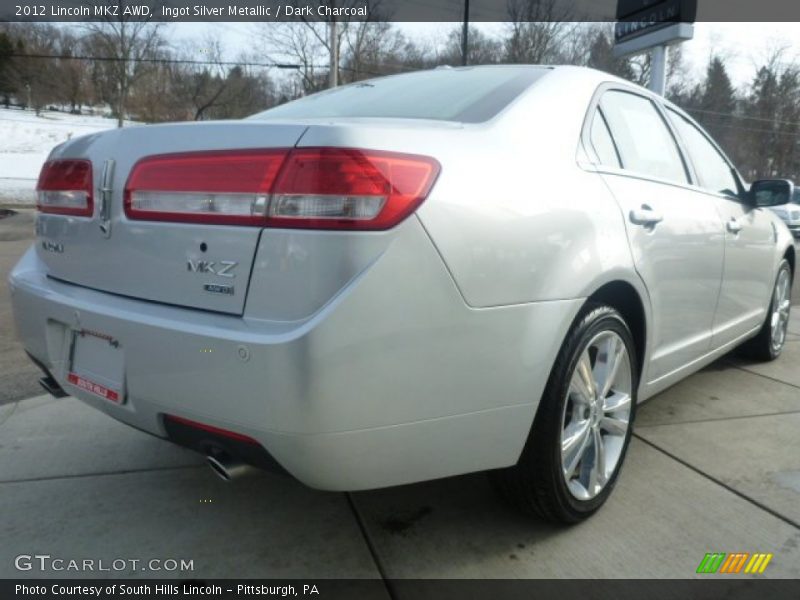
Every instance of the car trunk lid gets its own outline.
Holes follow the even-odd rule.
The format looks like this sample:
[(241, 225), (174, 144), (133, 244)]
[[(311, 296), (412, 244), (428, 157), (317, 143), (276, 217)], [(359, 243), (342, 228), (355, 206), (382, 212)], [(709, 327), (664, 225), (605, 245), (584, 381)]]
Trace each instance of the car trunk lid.
[(130, 219), (124, 211), (124, 190), (131, 170), (142, 159), (155, 155), (234, 150), (292, 148), (307, 129), (305, 124), (234, 122), (221, 122), (160, 125), (127, 128), (77, 138), (56, 148), (49, 159), (88, 159), (92, 163), (94, 206), (91, 217), (41, 213), (37, 220), (37, 251), (47, 266), (50, 276), (74, 284), (135, 298), (231, 314), (242, 314), (251, 270), (261, 231), (258, 225), (191, 222), (184, 223)]

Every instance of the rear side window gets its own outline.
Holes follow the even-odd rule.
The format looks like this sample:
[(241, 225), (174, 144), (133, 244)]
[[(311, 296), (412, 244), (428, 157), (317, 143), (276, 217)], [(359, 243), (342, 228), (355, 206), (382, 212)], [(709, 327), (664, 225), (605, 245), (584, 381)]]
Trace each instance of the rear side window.
[(620, 168), (621, 164), (619, 158), (615, 145), (602, 112), (598, 108), (593, 118), (590, 135), (590, 141), (593, 148), (601, 165)]
[(387, 77), (355, 83), (314, 94), (249, 117), (258, 120), (296, 118), (374, 117), (391, 118), (428, 119), (472, 123), (487, 121), (496, 115), (523, 92), (551, 70), (543, 67), (470, 67), (453, 69), (437, 69)]
[(738, 196), (738, 186), (730, 165), (703, 133), (693, 124), (681, 115), (668, 108), (669, 116), (685, 145), (698, 176), (700, 185), (707, 190), (717, 193), (732, 196)]
[(654, 105), (649, 99), (631, 93), (614, 90), (604, 93), (600, 104), (619, 153), (623, 168), (637, 173), (683, 184), (688, 183), (688, 176), (676, 143), (666, 124)]

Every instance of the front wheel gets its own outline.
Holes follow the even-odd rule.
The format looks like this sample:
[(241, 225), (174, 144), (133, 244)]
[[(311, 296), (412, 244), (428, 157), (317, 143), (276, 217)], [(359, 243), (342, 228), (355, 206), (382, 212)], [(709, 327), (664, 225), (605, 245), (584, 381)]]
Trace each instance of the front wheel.
[(766, 317), (761, 329), (756, 336), (740, 347), (741, 354), (749, 358), (764, 361), (771, 361), (779, 357), (783, 349), (787, 335), (791, 305), (792, 274), (789, 262), (785, 258), (780, 264)]
[(549, 520), (570, 523), (581, 521), (596, 512), (612, 492), (628, 446), (635, 412), (638, 381), (636, 350), (628, 325), (617, 311), (606, 305), (589, 305), (578, 318), (559, 352), (537, 412), (530, 435), (516, 466), (491, 473), (499, 492), (519, 507)]

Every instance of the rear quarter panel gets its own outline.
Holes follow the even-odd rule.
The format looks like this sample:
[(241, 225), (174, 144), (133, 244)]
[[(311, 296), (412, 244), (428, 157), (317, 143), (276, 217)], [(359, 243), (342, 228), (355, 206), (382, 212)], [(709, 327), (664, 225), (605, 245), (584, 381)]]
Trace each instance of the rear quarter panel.
[(641, 288), (635, 273), (620, 208), (598, 174), (581, 167), (576, 158), (582, 126), (591, 97), (602, 80), (586, 71), (559, 69), (542, 80), (491, 123), (466, 128), (437, 151), (443, 170), (430, 199), (419, 209), (419, 216), (449, 268), (467, 303), (475, 308), (585, 297), (606, 282), (621, 279)]

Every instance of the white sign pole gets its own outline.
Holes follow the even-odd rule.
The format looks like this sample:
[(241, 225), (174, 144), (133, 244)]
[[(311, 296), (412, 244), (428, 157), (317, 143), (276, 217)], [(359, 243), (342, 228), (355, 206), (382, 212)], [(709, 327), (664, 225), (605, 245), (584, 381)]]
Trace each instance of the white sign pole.
[(668, 54), (668, 46), (692, 39), (694, 34), (694, 25), (687, 23), (675, 23), (646, 34), (615, 44), (613, 51), (613, 55), (618, 58), (628, 57), (652, 51), (651, 60), (651, 68), (650, 89), (654, 92), (663, 96), (666, 88), (667, 54)]
[(666, 91), (667, 69), (668, 47), (665, 43), (664, 45), (655, 46), (652, 50), (651, 59), (651, 63), (650, 90), (659, 95), (664, 96)]

